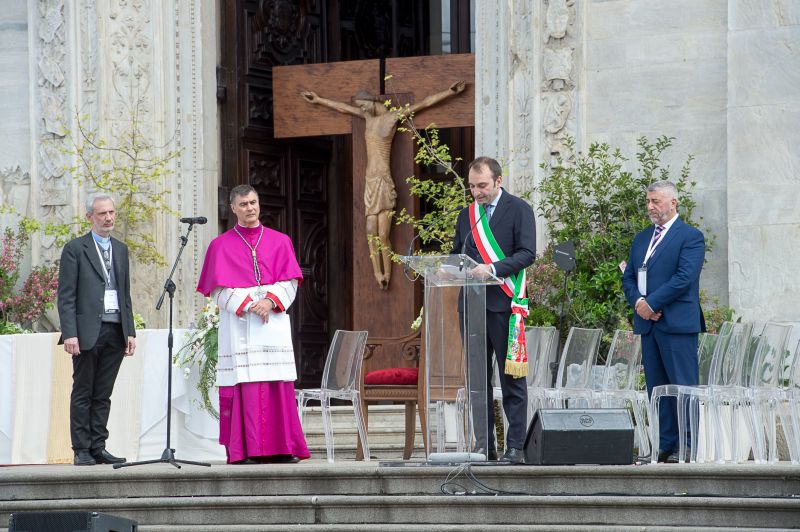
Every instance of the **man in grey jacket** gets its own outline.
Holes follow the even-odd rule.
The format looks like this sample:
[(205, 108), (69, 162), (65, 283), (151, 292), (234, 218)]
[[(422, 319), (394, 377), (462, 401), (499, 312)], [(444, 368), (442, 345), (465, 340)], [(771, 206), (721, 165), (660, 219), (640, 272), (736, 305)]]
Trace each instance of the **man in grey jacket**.
[(110, 411), (110, 398), (123, 357), (133, 355), (135, 348), (135, 333), (130, 288), (128, 250), (124, 244), (110, 236), (115, 224), (116, 213), (113, 199), (104, 193), (89, 197), (86, 203), (86, 216), (92, 226), (90, 232), (69, 242), (64, 248), (61, 255), (57, 303), (62, 333), (61, 340), (67, 353), (73, 356), (73, 384), (70, 407), (70, 429), (75, 465), (88, 465), (122, 463), (125, 459), (114, 456), (104, 448), (108, 435), (107, 424)]

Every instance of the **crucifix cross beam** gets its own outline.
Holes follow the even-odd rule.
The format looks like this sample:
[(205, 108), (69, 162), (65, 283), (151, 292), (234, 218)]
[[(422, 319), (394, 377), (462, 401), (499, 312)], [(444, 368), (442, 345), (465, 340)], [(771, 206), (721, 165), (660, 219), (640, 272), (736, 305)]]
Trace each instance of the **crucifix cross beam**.
[[(381, 292), (389, 291), (393, 266), (388, 257), (392, 241), (408, 242), (413, 236), (411, 228), (399, 228), (390, 240), (391, 212), (402, 208), (415, 213), (415, 201), (409, 194), (405, 178), (414, 173), (413, 142), (405, 135), (395, 135), (398, 119), (382, 104), (390, 98), (397, 107), (408, 103), (414, 111), (414, 123), (419, 130), (433, 123), (439, 128), (469, 127), (474, 125), (474, 56), (470, 54), (400, 58), (278, 67), (273, 67), (274, 133), (276, 138), (352, 134), (353, 198), (353, 238), (354, 276), (360, 280), (372, 273)], [(384, 81), (384, 71), (389, 79)]]

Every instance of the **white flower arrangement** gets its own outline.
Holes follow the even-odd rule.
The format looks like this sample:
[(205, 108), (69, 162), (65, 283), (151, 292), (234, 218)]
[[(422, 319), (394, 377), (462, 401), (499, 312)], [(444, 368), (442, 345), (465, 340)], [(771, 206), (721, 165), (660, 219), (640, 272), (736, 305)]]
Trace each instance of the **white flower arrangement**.
[(200, 377), (197, 388), (201, 395), (203, 401), (199, 406), (218, 419), (219, 414), (214, 407), (211, 398), (212, 388), (216, 387), (216, 368), (218, 353), (219, 308), (210, 298), (206, 298), (206, 303), (199, 315), (195, 325), (186, 333), (186, 344), (175, 354), (173, 362), (180, 367), (184, 368), (184, 377), (188, 379), (192, 366), (198, 366)]

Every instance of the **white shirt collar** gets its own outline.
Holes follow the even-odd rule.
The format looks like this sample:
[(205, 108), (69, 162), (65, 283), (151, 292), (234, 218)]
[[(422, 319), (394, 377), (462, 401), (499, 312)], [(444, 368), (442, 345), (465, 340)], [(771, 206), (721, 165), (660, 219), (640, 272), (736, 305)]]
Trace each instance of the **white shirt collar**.
[(662, 225), (664, 229), (664, 233), (665, 232), (672, 226), (679, 216), (677, 212), (676, 213), (670, 220), (663, 224)]
[(92, 230), (91, 232), (93, 237), (96, 242), (102, 245), (106, 246), (111, 243), (110, 242), (110, 236), (106, 237), (104, 237), (98, 234)]
[(495, 198), (489, 205), (491, 205), (493, 209), (496, 208), (496, 207), (503, 192), (502, 188), (500, 188), (498, 194)]

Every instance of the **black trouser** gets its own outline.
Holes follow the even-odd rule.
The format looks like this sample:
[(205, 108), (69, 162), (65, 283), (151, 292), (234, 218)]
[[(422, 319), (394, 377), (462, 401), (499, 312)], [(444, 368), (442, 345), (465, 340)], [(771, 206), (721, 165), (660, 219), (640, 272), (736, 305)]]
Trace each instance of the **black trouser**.
[(492, 451), (496, 449), (494, 435), (494, 408), (492, 380), (493, 376), (493, 355), (496, 355), (503, 400), (503, 409), (509, 424), (506, 433), (506, 448), (513, 448), (522, 449), (526, 435), (527, 409), (527, 378), (514, 378), (504, 373), (508, 343), (508, 327), (511, 314), (510, 310), (506, 312), (486, 312), (487, 351), (486, 355), (487, 373), (487, 426), (481, 430), (480, 423), (475, 423), (476, 446)]
[(120, 323), (103, 322), (96, 345), (89, 350), (82, 350), (80, 355), (72, 357), (73, 367), (73, 384), (70, 408), (70, 429), (73, 450), (100, 450), (104, 448), (108, 433), (107, 426), (111, 403), (110, 399), (116, 378), (122, 362), (127, 341), (124, 337)]

